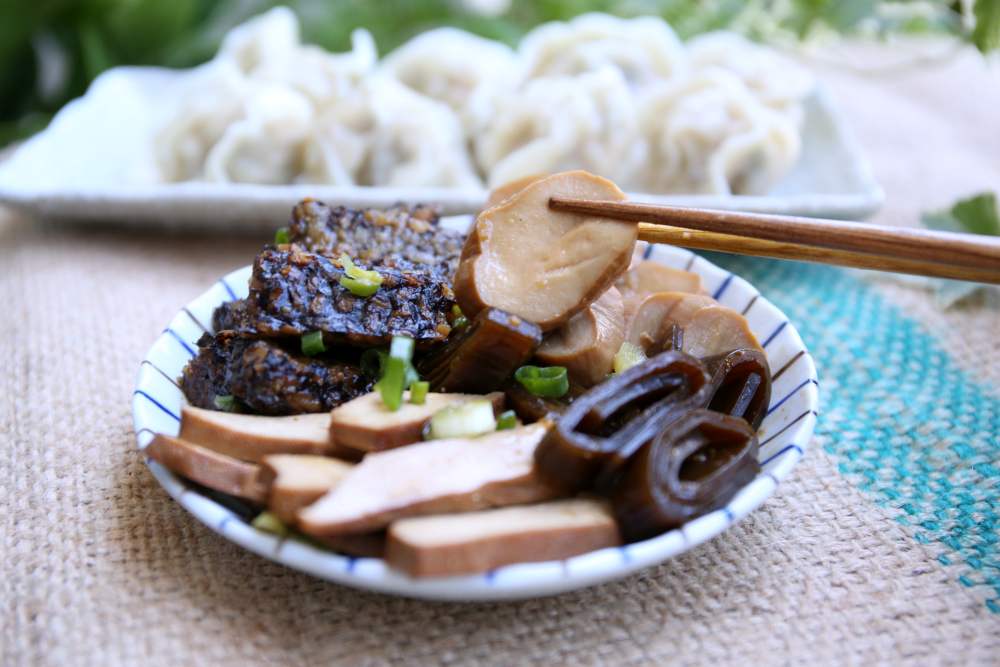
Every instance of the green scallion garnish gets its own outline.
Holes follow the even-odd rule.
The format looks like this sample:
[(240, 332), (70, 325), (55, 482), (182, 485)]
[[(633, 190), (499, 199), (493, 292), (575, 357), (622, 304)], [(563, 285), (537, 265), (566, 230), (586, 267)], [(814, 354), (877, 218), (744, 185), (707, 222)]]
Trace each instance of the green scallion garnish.
[(542, 367), (532, 366), (521, 366), (515, 373), (515, 379), (531, 393), (536, 396), (550, 398), (557, 398), (567, 394), (569, 387), (567, 368), (559, 366)]
[(394, 336), (391, 342), (389, 354), (386, 360), (383, 374), (380, 380), (376, 383), (375, 388), (379, 391), (384, 405), (392, 411), (398, 410), (402, 403), (403, 392), (417, 374), (412, 368), (411, 360), (414, 348), (414, 339), (404, 336)]
[(498, 416), (496, 430), (507, 430), (516, 428), (517, 424), (517, 418), (516, 413), (512, 410), (507, 410)]
[(464, 316), (460, 316), (455, 319), (452, 324), (452, 329), (455, 330), (459, 329), (468, 325), (468, 319)]
[(414, 381), (410, 386), (410, 403), (418, 405), (423, 405), (426, 401), (427, 395), (429, 391), (429, 382), (425, 381)]
[(251, 521), (251, 524), (254, 528), (283, 537), (287, 536), (289, 532), (289, 527), (276, 516), (270, 512), (264, 510)]
[(219, 410), (227, 412), (234, 412), (237, 406), (236, 399), (231, 395), (216, 395), (213, 400), (215, 407)]
[(315, 356), (326, 351), (323, 339), (323, 335), (321, 331), (314, 331), (301, 336), (301, 350), (304, 355), (309, 356)]
[(492, 402), (487, 400), (473, 400), (465, 402), (449, 405), (434, 413), (425, 428), (424, 438), (430, 440), (449, 438), (463, 438), (476, 437), (496, 430), (497, 424), (494, 414)]
[(287, 227), (282, 227), (276, 230), (274, 238), (274, 243), (278, 245), (282, 244), (286, 244), (290, 243), (290, 235), (289, 231)]
[(356, 296), (364, 298), (369, 297), (376, 293), (383, 281), (383, 277), (377, 271), (358, 268), (347, 255), (343, 253), (339, 260), (342, 265), (344, 272), (339, 281), (341, 285)]

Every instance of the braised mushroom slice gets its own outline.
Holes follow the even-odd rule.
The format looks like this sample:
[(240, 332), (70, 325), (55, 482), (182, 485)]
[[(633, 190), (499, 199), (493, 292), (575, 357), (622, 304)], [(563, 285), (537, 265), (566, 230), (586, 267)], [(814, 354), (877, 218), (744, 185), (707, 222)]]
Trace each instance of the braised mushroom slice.
[(613, 286), (594, 302), (544, 339), (534, 355), (545, 364), (566, 367), (571, 380), (584, 387), (590, 387), (603, 380), (612, 369), (613, 360), (625, 337), (623, 304), (621, 294)]
[(484, 210), (500, 204), (519, 192), (529, 185), (546, 177), (546, 174), (535, 174), (516, 179), (503, 184), (491, 190), (485, 205)]
[(638, 261), (616, 281), (616, 286), (623, 298), (625, 320), (629, 321), (638, 309), (640, 304), (650, 295), (662, 292), (674, 292), (700, 294), (704, 293), (701, 278), (698, 274), (665, 266), (655, 261)]
[(537, 324), (544, 331), (554, 330), (601, 295), (628, 267), (637, 236), (638, 224), (552, 211), (548, 207), (549, 198), (556, 195), (593, 199), (620, 201), (626, 196), (610, 181), (582, 171), (573, 171), (550, 176), (533, 183), (500, 204), (481, 213), (472, 228), (454, 283), (455, 296), (464, 313), (470, 317), (489, 307), (498, 308)]
[(683, 350), (696, 357), (708, 357), (722, 354), (737, 349), (749, 349), (764, 352), (744, 317), (732, 309), (719, 305), (714, 305), (697, 311), (687, 322), (674, 320), (683, 330)]
[(628, 323), (626, 339), (650, 356), (672, 345), (674, 337), (674, 324), (683, 327), (698, 310), (718, 304), (715, 300), (708, 296), (676, 292), (661, 292), (650, 295), (643, 300)]

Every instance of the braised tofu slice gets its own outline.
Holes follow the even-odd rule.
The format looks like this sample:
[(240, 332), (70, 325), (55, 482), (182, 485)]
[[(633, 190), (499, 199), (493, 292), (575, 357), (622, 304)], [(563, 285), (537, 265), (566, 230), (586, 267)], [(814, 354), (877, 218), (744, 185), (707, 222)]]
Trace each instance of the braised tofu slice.
[(311, 455), (277, 454), (264, 457), (261, 464), (262, 468), (261, 478), (263, 483), (269, 486), (267, 501), (267, 508), (285, 523), (293, 524), (298, 510), (312, 503), (336, 486), (349, 472), (354, 466), (349, 463), (328, 457)]
[(620, 545), (621, 539), (609, 505), (605, 501), (589, 499), (564, 499), (533, 505), (510, 507), (458, 514), (438, 515), (401, 519), (390, 524), (385, 559), (393, 567), (415, 577), (449, 576), (482, 572), (513, 563), (562, 559), (601, 548)]
[(223, 454), (247, 461), (258, 462), (271, 454), (295, 454), (336, 455), (335, 448), (329, 437), (330, 413), (321, 413), (276, 417), (230, 413), (187, 406), (183, 406), (181, 415), (180, 438)]
[(171, 471), (211, 489), (263, 504), (267, 497), (267, 486), (261, 479), (261, 470), (260, 466), (234, 458), (172, 436), (157, 434), (146, 448), (144, 453)]
[(428, 393), (423, 404), (417, 405), (409, 402), (409, 392), (404, 392), (403, 402), (397, 411), (389, 410), (384, 404), (378, 392), (372, 392), (348, 402), (334, 409), (329, 416), (329, 439), (340, 446), (365, 452), (385, 450), (421, 441), (424, 426), (434, 413), (448, 405), (478, 399), (490, 400), (494, 405), (495, 412), (503, 407), (504, 395), (499, 391), (484, 396), (470, 394), (448, 393)]
[(299, 512), (297, 524), (307, 534), (326, 536), (370, 532), (384, 527), (397, 518), (427, 514), (476, 510), (485, 508), (535, 502), (553, 497), (556, 493), (537, 477), (534, 467), (534, 452), (551, 425), (547, 421), (528, 426), (496, 432), (474, 438), (460, 438), (436, 440), (367, 455), (332, 491)]

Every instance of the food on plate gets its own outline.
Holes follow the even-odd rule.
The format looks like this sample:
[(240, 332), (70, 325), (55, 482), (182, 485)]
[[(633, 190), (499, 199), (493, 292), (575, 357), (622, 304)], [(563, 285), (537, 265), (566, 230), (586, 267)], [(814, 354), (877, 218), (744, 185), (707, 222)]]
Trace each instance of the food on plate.
[(460, 327), (439, 350), (428, 355), (418, 366), (418, 371), (429, 381), (431, 389), (452, 392), (488, 392), (496, 389), (532, 356), (542, 339), (541, 330), (536, 324), (496, 308), (488, 308), (479, 312), (470, 323)]
[(570, 491), (590, 490), (602, 478), (612, 477), (629, 456), (672, 421), (704, 401), (703, 389), (710, 379), (707, 372), (697, 359), (676, 351), (662, 353), (611, 378), (578, 397), (556, 420), (552, 429), (537, 450), (536, 461), (540, 473), (548, 482)]
[(260, 479), (261, 469), (259, 465), (246, 462), (180, 439), (162, 434), (157, 434), (144, 450), (145, 454), (165, 467), (207, 487), (241, 498), (263, 504), (267, 495), (267, 489)]
[(500, 431), (478, 437), (436, 440), (367, 455), (331, 492), (298, 514), (298, 524), (306, 534), (329, 535), (364, 533), (383, 528), (400, 517), (466, 511), (534, 502), (554, 497), (555, 491), (538, 479), (533, 464), (535, 449), (548, 430), (548, 424), (539, 423), (515, 429)]
[(282, 521), (289, 524), (294, 523), (296, 515), (299, 510), (315, 501), (337, 485), (353, 468), (352, 464), (325, 456), (289, 454), (276, 454), (264, 457), (261, 463), (260, 482), (268, 488), (266, 505), (269, 511)]
[(757, 459), (758, 442), (753, 429), (743, 420), (707, 410), (694, 410), (685, 415), (644, 445), (627, 461), (624, 471), (612, 490), (611, 499), (624, 537), (630, 541), (643, 539), (675, 527), (700, 514), (720, 507), (732, 497), (735, 491), (751, 481), (759, 471)]
[(700, 276), (690, 272), (672, 268), (650, 261), (644, 261), (640, 259), (616, 281), (616, 286), (623, 299), (624, 317), (626, 322), (630, 321), (642, 302), (648, 297), (656, 293), (673, 292), (696, 294), (703, 294), (704, 292)]
[(182, 407), (179, 439), (208, 448), (225, 455), (251, 462), (259, 462), (265, 457), (272, 454), (295, 454), (336, 455), (336, 450), (329, 438), (331, 416), (325, 413), (305, 414), (277, 417), (243, 414), (207, 409), (187, 405)]
[(401, 519), (393, 523), (389, 530), (385, 556), (391, 566), (414, 577), (449, 576), (487, 571), (510, 563), (563, 559), (597, 549), (620, 545), (621, 540), (615, 520), (606, 501), (579, 498), (556, 500), (540, 504), (509, 507), (457, 514), (436, 515)]
[(716, 412), (742, 418), (755, 429), (760, 426), (770, 404), (772, 380), (766, 357), (761, 349), (744, 348), (704, 359), (705, 364), (711, 376), (711, 395), (706, 407)]
[(319, 253), (334, 257), (345, 255), (367, 265), (389, 264), (401, 260), (428, 270), (440, 269), (448, 278), (454, 274), (465, 238), (463, 234), (441, 228), (439, 214), (435, 208), (421, 205), (410, 207), (400, 205), (386, 210), (370, 209), (352, 209), (342, 206), (332, 207), (313, 199), (306, 199), (294, 207), (283, 242), (297, 245), (310, 252)]
[(638, 225), (548, 210), (549, 197), (558, 195), (619, 201), (626, 197), (612, 182), (583, 172), (566, 172), (533, 182), (500, 204), (482, 212), (473, 225), (455, 279), (455, 297), (465, 316), (471, 316), (488, 307), (498, 308), (533, 322), (547, 332), (555, 329), (599, 297), (628, 267), (637, 238)]
[(157, 178), (164, 182), (193, 181), (467, 188), (474, 192), (542, 172), (584, 168), (612, 179), (628, 191), (658, 193), (766, 194), (799, 158), (805, 103), (815, 88), (811, 74), (774, 51), (731, 33), (710, 33), (682, 43), (667, 23), (656, 16), (626, 19), (594, 13), (536, 27), (514, 48), (449, 27), (421, 33), (379, 61), (371, 34), (355, 30), (347, 53), (330, 53), (302, 43), (295, 14), (281, 6), (246, 22), (229, 33), (213, 61), (182, 75), (162, 92), (163, 119), (153, 124)]
[(485, 397), (458, 393), (427, 393), (421, 404), (413, 404), (409, 394), (404, 395), (403, 404), (395, 411), (388, 409), (379, 393), (374, 392), (356, 398), (333, 409), (328, 419), (328, 433), (324, 433), (324, 439), (361, 452), (380, 451), (418, 442), (422, 439), (425, 425), (438, 412), (449, 405), (466, 402), (483, 397), (493, 404), (494, 411), (499, 411), (504, 399), (502, 392), (495, 392)]
[(388, 343), (393, 335), (409, 335), (420, 345), (443, 341), (451, 330), (447, 317), (454, 303), (451, 287), (442, 277), (417, 267), (401, 268), (375, 264), (368, 269), (379, 275), (377, 290), (369, 294), (359, 293), (345, 278), (350, 278), (344, 256), (337, 258), (304, 251), (293, 245), (286, 249), (282, 246), (266, 249), (257, 256), (251, 280), (247, 307), (257, 330), (263, 334), (277, 337), (297, 336), (320, 331), (324, 343), (350, 342), (356, 345), (375, 345)]
[(271, 340), (256, 338), (230, 331), (223, 331), (212, 336), (206, 335), (199, 341), (200, 353), (185, 367), (180, 383), (185, 395), (191, 404), (201, 408), (244, 410), (266, 415), (287, 415), (327, 410), (368, 391), (372, 383), (363, 373), (359, 365), (350, 361), (309, 357)]
[(357, 211), (306, 199), (295, 208), (291, 221), (255, 259), (245, 299), (222, 304), (211, 317), (216, 331), (203, 336), (179, 383), (190, 404), (181, 410), (180, 436), (158, 435), (146, 450), (153, 459), (225, 498), (236, 496), (258, 514), (254, 526), (284, 536), (302, 537), (344, 554), (379, 555), (410, 576), (454, 576), (518, 562), (559, 558), (652, 536), (723, 505), (758, 472), (756, 431), (768, 409), (772, 383), (767, 358), (742, 316), (706, 294), (697, 275), (649, 264), (635, 256), (636, 225), (551, 212), (547, 200), (554, 193), (619, 200), (624, 196), (612, 183), (584, 172), (567, 172), (510, 186), (500, 203), (482, 212), (466, 238), (440, 230), (434, 210), (421, 206)]
[(565, 367), (571, 380), (584, 387), (590, 387), (600, 382), (611, 372), (614, 358), (625, 339), (625, 317), (622, 296), (616, 288), (610, 287), (597, 299), (586, 308), (569, 319), (562, 327), (548, 334), (536, 352), (536, 358), (549, 365)]

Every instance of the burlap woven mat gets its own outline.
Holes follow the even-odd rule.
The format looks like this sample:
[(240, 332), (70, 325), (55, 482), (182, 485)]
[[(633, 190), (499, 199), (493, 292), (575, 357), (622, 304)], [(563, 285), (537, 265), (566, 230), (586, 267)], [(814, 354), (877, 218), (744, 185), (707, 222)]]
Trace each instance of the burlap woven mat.
[[(183, 236), (47, 225), (7, 215), (0, 217), (0, 508), (0, 665), (13, 665), (642, 664), (997, 664), (1000, 659), (1000, 560), (996, 519), (1000, 506), (1000, 315), (995, 305), (980, 302), (943, 314), (926, 291), (838, 270), (735, 259), (727, 264), (752, 280), (792, 316), (819, 363), (824, 405), (816, 440), (802, 463), (762, 508), (709, 544), (623, 581), (553, 598), (502, 604), (427, 603), (364, 593), (313, 579), (245, 552), (199, 524), (160, 489), (134, 450), (129, 401), (138, 362), (174, 312), (219, 276), (247, 262), (262, 240), (187, 234)], [(823, 72), (863, 141), (889, 197), (881, 221), (907, 225), (921, 209), (941, 206), (980, 187), (1000, 187), (1000, 87), (997, 74), (969, 53), (945, 64), (883, 78)]]

